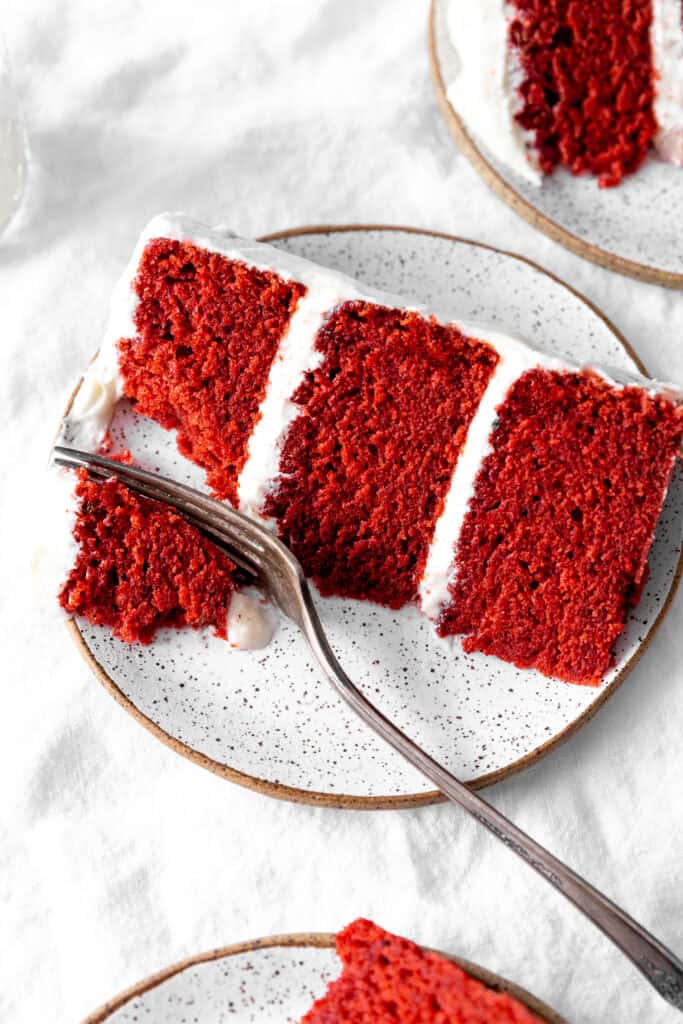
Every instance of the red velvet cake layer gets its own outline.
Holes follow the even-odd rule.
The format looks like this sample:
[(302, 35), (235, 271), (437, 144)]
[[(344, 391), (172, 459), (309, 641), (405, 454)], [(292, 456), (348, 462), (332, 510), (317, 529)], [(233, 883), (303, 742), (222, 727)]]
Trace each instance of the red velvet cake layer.
[(456, 964), (433, 952), (426, 951), (408, 940), (390, 934), (368, 920), (358, 919), (337, 936), (337, 952), (343, 964), (342, 975), (330, 984), (326, 993), (303, 1018), (301, 1024), (437, 1024), (541, 1024), (539, 1019), (509, 994), (495, 991), (470, 976)]
[(451, 602), (438, 624), (441, 635), (466, 634), (464, 646), (576, 683), (597, 684), (611, 664), (615, 641), (623, 629), (628, 608), (636, 603), (647, 576), (647, 556), (683, 433), (683, 410), (636, 388), (613, 389), (597, 375), (533, 370), (520, 377), (499, 409), (490, 452), (480, 471), (457, 549), (455, 581), (451, 588)]
[(320, 367), (307, 375), (292, 399), (301, 411), (288, 432), (281, 459), (281, 476), (263, 511), (277, 519), (280, 533), (323, 593), (363, 598), (397, 608), (414, 598), (436, 522), (469, 425), (499, 357), (487, 344), (465, 337), (459, 330), (405, 310), (390, 309), (365, 302), (348, 302), (337, 309), (317, 334), (316, 347), (323, 357)]
[(76, 491), (79, 507), (74, 534), (79, 546), (76, 562), (60, 594), (60, 603), (69, 614), (83, 616), (93, 623), (110, 626), (118, 637), (126, 641), (149, 643), (158, 628), (172, 626), (213, 627), (218, 637), (227, 638), (227, 615), (233, 589), (233, 564), (223, 553), (169, 507), (135, 495), (115, 479), (95, 483), (83, 469), (80, 473)]
[(533, 132), (541, 169), (548, 174), (560, 163), (576, 174), (586, 171), (598, 176), (601, 186), (613, 186), (640, 166), (657, 129), (653, 108), (655, 74), (652, 59), (650, 37), (652, 0), (511, 0), (515, 14), (510, 25), (510, 41), (518, 56), (523, 78), (520, 91), (523, 106), (517, 116), (519, 124)]
[(151, 241), (145, 248), (134, 285), (139, 301), (135, 316), (137, 336), (119, 341), (120, 367), (126, 394), (135, 400), (140, 411), (168, 429), (176, 429), (179, 451), (206, 469), (208, 483), (217, 495), (236, 503), (236, 482), (246, 458), (249, 437), (257, 420), (273, 358), (298, 301), (306, 291), (302, 284), (288, 282), (271, 272), (260, 271), (187, 243), (162, 238)]

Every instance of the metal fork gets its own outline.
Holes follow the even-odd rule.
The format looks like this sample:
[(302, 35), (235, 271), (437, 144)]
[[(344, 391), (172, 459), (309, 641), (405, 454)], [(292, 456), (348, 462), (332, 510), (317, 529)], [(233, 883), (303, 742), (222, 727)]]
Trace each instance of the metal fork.
[(84, 467), (94, 478), (116, 478), (140, 495), (169, 504), (228, 553), (231, 559), (252, 577), (256, 585), (272, 599), (281, 611), (300, 627), (323, 673), (339, 695), (364, 722), (436, 785), (447, 798), (467, 811), (585, 914), (633, 963), (664, 999), (683, 1012), (683, 963), (642, 926), (453, 775), (414, 742), (373, 705), (346, 675), (328, 643), (300, 564), (288, 548), (263, 525), (193, 489), (154, 474), (97, 455), (57, 446), (53, 454), (55, 464), (73, 469)]

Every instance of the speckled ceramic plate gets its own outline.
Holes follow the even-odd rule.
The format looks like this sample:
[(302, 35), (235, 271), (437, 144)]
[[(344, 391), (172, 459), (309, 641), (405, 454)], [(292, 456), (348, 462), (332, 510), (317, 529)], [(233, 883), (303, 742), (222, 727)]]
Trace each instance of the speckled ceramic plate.
[(458, 145), (493, 190), (530, 223), (578, 254), (608, 268), (640, 279), (678, 288), (683, 286), (683, 170), (650, 157), (637, 173), (627, 178), (617, 188), (601, 189), (593, 177), (575, 177), (563, 170), (558, 170), (538, 187), (524, 180), (493, 157), (485, 145), (478, 140), (475, 125), (469, 124), (448, 101), (446, 89), (457, 73), (458, 57), (449, 36), (446, 17), (449, 4), (468, 0), (432, 0), (430, 20), (430, 51), (432, 67), (439, 102)]
[[(283, 621), (270, 647), (260, 652), (236, 652), (208, 632), (165, 630), (150, 647), (130, 646), (113, 638), (109, 630), (80, 621), (70, 625), (83, 653), (112, 695), (149, 730), (177, 751), (225, 777), (277, 797), (347, 807), (400, 807), (439, 799), (424, 778), (357, 721), (318, 674), (295, 627)], [(398, 613), (362, 602), (318, 598), (318, 606), (338, 656), (348, 672), (390, 717), (459, 776), (479, 786), (503, 778), (529, 764), (583, 724), (615, 689), (640, 654), (664, 612), (677, 576), (678, 542), (683, 521), (683, 489), (678, 481), (671, 491), (652, 552), (650, 583), (618, 646), (616, 666), (599, 689), (568, 685), (480, 654), (464, 655), (459, 644), (437, 639), (430, 623), (411, 607)], [(277, 236), (276, 245), (353, 275), (368, 283), (474, 321), (489, 321), (569, 358), (629, 370), (639, 364), (613, 327), (578, 294), (527, 261), (467, 241), (404, 229), (368, 228), (318, 228)], [(139, 417), (123, 402), (114, 417), (112, 433), (133, 451), (142, 466), (201, 487), (203, 473), (177, 453), (174, 435)]]
[[(314, 933), (299, 935), (277, 936), (223, 948), (178, 963), (148, 978), (117, 996), (87, 1018), (82, 1024), (139, 1024), (142, 1020), (155, 1024), (186, 1024), (190, 1021), (206, 1024), (269, 1024), (296, 1024), (324, 992), (328, 982), (339, 974), (340, 964), (334, 949), (334, 935)], [(567, 1024), (557, 1014), (523, 989), (476, 965), (455, 957), (450, 957), (472, 975), (493, 989), (510, 993), (547, 1024)]]

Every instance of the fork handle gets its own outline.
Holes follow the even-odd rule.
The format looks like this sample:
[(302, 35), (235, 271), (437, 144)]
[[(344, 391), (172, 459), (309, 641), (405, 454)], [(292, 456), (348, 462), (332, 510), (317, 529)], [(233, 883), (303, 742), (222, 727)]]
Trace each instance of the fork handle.
[(678, 1010), (683, 1011), (683, 964), (676, 956), (624, 911), (509, 820), (505, 816), (436, 761), (396, 726), (366, 698), (346, 674), (333, 653), (320, 622), (307, 583), (302, 579), (303, 609), (296, 617), (323, 671), (338, 693), (363, 721), (435, 784), (447, 798), (467, 811), (579, 909), (628, 957), (662, 997)]

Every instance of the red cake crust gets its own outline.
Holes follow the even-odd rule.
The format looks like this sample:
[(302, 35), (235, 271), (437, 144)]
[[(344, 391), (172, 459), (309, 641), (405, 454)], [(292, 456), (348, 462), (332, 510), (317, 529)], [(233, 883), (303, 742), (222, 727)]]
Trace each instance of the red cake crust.
[(520, 125), (534, 133), (536, 150), (542, 171), (549, 173), (560, 163), (575, 174), (587, 172), (598, 176), (600, 186), (614, 186), (641, 165), (658, 128), (653, 110), (655, 77), (649, 36), (653, 10), (650, 0), (511, 0), (515, 14), (510, 24), (509, 37), (519, 59), (523, 79), (519, 90), (522, 106), (516, 118)]
[(615, 389), (595, 374), (550, 372), (538, 369), (525, 373), (515, 384), (498, 412), (498, 423), (491, 436), (493, 450), (484, 461), (462, 529), (455, 564), (457, 576), (450, 589), (451, 600), (438, 625), (441, 635), (466, 634), (463, 645), (467, 651), (479, 650), (571, 682), (596, 685), (612, 664), (614, 643), (624, 628), (628, 608), (637, 602), (647, 574), (647, 557), (683, 432), (683, 410), (636, 387)]
[(163, 627), (213, 627), (217, 636), (227, 639), (227, 615), (234, 587), (233, 580), (234, 565), (223, 553), (169, 507), (136, 495), (115, 479), (97, 483), (80, 470), (75, 494), (79, 504), (74, 534), (79, 550), (75, 564), (59, 595), (60, 604), (69, 614), (83, 616), (92, 623), (111, 627), (115, 635), (127, 642), (149, 643), (157, 630)]
[(206, 470), (208, 483), (217, 495), (236, 504), (236, 482), (247, 455), (248, 440), (259, 415), (259, 407), (265, 393), (269, 371), (280, 340), (305, 289), (303, 285), (286, 281), (273, 272), (261, 271), (188, 243), (160, 238), (147, 243), (134, 284), (138, 299), (135, 317), (136, 337), (119, 340), (119, 364), (126, 395), (136, 401), (139, 411), (159, 422), (164, 428), (176, 430), (179, 450)]
[(407, 940), (388, 933), (368, 920), (358, 919), (338, 934), (336, 948), (343, 965), (342, 976), (330, 983), (326, 993), (303, 1018), (301, 1024), (438, 1024), (540, 1024), (540, 1019), (507, 993), (494, 991), (470, 976), (456, 964)]
[(415, 597), (434, 528), (471, 420), (499, 357), (487, 344), (464, 336), (456, 327), (443, 325), (412, 312), (351, 301), (338, 308), (318, 333), (316, 347), (323, 357), (321, 365), (306, 378), (292, 398), (301, 411), (287, 434), (281, 460), (281, 476), (263, 511), (277, 519), (281, 535), (323, 593), (368, 599), (397, 609)]

